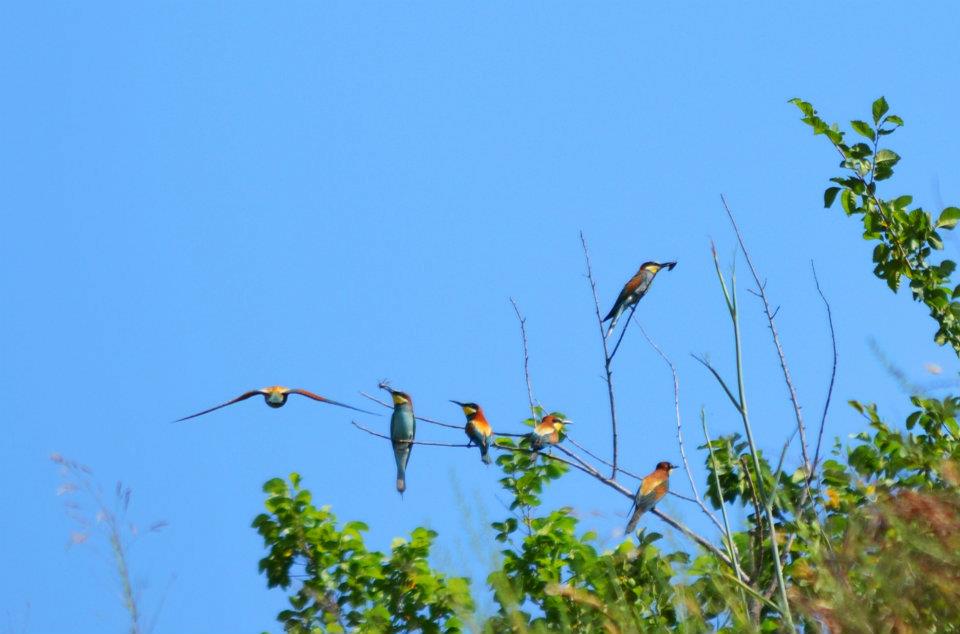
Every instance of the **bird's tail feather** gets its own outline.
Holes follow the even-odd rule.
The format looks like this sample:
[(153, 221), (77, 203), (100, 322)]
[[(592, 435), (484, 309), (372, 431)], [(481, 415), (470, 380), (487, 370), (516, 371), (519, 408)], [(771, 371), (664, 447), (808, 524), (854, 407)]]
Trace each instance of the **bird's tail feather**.
[(637, 525), (641, 516), (643, 515), (644, 511), (643, 509), (638, 507), (633, 512), (627, 524), (625, 531), (627, 534), (631, 534), (633, 532)]
[(481, 453), (481, 458), (484, 463), (488, 465), (491, 464), (492, 460), (489, 454), (487, 446), (481, 445), (480, 451)]
[(399, 493), (403, 494), (406, 488), (405, 479), (405, 474), (403, 470), (398, 468), (397, 475), (396, 484), (396, 488)]

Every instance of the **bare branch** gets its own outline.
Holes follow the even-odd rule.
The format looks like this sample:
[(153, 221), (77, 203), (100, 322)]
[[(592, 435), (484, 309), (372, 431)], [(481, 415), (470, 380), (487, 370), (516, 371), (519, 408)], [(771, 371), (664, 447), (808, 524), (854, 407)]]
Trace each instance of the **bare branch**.
[(714, 478), (720, 504), (721, 513), (723, 520), (723, 531), (730, 556), (733, 561), (737, 578), (742, 579), (743, 573), (739, 564), (739, 558), (735, 543), (733, 539), (719, 478), (719, 473), (714, 452), (712, 446), (712, 442), (707, 429), (705, 410), (701, 407), (701, 423), (713, 470)]
[[(583, 446), (569, 436), (566, 436), (565, 441), (573, 445), (594, 459), (608, 467), (613, 467), (612, 463), (600, 457)], [(637, 480), (642, 480), (642, 476), (639, 476), (623, 468), (618, 466), (617, 471), (627, 476)]]
[[(463, 425), (459, 425), (446, 423), (433, 419), (420, 416), (416, 416), (415, 418), (420, 421), (430, 424), (452, 429), (463, 430)], [(393, 409), (390, 404), (360, 390), (359, 394), (364, 397), (387, 408)], [(498, 433), (494, 433), (495, 436), (516, 437), (524, 437), (526, 434), (500, 432)]]
[(675, 414), (679, 452), (696, 502), (702, 511), (722, 533), (726, 533), (724, 528), (703, 502), (698, 490), (686, 455), (682, 432), (682, 426), (679, 402), (679, 381), (676, 368), (660, 347), (653, 341), (640, 324), (637, 325), (645, 339), (667, 365), (671, 372), (673, 380)]
[(635, 303), (632, 307), (627, 319), (625, 322), (620, 335), (614, 347), (610, 353), (608, 359), (608, 363), (612, 363), (613, 360), (623, 340), (633, 316), (637, 309), (640, 303)]
[(536, 417), (536, 412), (535, 401), (529, 367), (529, 359), (528, 340), (525, 325), (526, 319), (520, 312), (517, 302), (512, 298), (509, 298), (519, 322), (523, 346), (524, 364), (523, 366), (529, 404), (532, 416)]
[(718, 372), (705, 358), (692, 354), (691, 356), (699, 362), (710, 371), (722, 387), (734, 406), (739, 411), (741, 408), (739, 402)]
[(775, 324), (776, 311), (772, 311), (765, 290), (765, 282), (762, 282), (750, 256), (739, 228), (724, 196), (721, 194), (721, 200), (738, 240), (739, 244), (755, 282), (758, 288), (780, 363), (794, 411), (801, 443), (801, 451), (803, 458), (805, 470), (809, 470), (811, 465), (808, 453), (808, 446), (804, 421), (796, 390), (792, 380), (788, 366)]
[(615, 478), (618, 470), (618, 429), (614, 390), (611, 364), (612, 358), (608, 351), (607, 341), (604, 330), (596, 284), (593, 276), (588, 247), (583, 233), (581, 230), (580, 237), (587, 270), (587, 276), (593, 296), (598, 327), (603, 348), (605, 371), (610, 410), (612, 434), (612, 467), (611, 478)]
[[(399, 440), (395, 442), (403, 444), (448, 447), (455, 447), (466, 448), (471, 447), (474, 445), (463, 443), (446, 443), (425, 441), (409, 440)], [(360, 430), (377, 437), (391, 441), (393, 441), (389, 436), (372, 430), (360, 424), (355, 421), (351, 421), (352, 425)]]
[(808, 478), (812, 479), (815, 475), (819, 460), (826, 419), (830, 404), (835, 381), (838, 357), (835, 329), (832, 317), (832, 313), (830, 305), (821, 289), (813, 261), (811, 259), (811, 267), (817, 290), (825, 306), (827, 314), (831, 338), (833, 359), (830, 379), (823, 411), (820, 422), (817, 441), (813, 461)]

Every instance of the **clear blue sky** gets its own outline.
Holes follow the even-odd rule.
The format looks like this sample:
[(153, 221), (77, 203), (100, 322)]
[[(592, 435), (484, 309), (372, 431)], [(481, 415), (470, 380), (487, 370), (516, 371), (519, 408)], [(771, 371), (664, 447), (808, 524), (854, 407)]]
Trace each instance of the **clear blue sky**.
[[(0, 9), (0, 171), (2, 178), (0, 379), (5, 386), (0, 501), (6, 513), (0, 545), (0, 632), (121, 632), (124, 620), (107, 563), (91, 546), (65, 547), (70, 531), (51, 451), (88, 463), (108, 490), (118, 478), (133, 487), (132, 518), (145, 524), (163, 518), (170, 528), (138, 541), (130, 563), (158, 632), (275, 631), (274, 616), (284, 600), (256, 571), (263, 547), (249, 524), (262, 505), (261, 483), (293, 471), (342, 518), (367, 520), (374, 548), (422, 523), (441, 531), (436, 564), (453, 573), (484, 574), (496, 547), (478, 517), (502, 517), (496, 471), (462, 450), (415, 449), (403, 500), (394, 491), (390, 446), (351, 428), (346, 411), (297, 399), (276, 412), (253, 400), (183, 425), (168, 422), (259, 386), (280, 382), (357, 404), (384, 376), (412, 394), (419, 414), (462, 420), (449, 398), (482, 402), (496, 430), (517, 430), (526, 406), (518, 328), (507, 297), (515, 297), (527, 315), (536, 397), (577, 421), (576, 438), (599, 451), (608, 451), (608, 425), (598, 337), (577, 235), (587, 233), (605, 310), (634, 268), (647, 259), (679, 260), (642, 303), (639, 320), (678, 365), (687, 435), (698, 443), (697, 411), (705, 405), (715, 434), (739, 428), (722, 394), (689, 353), (706, 353), (727, 372), (732, 358), (729, 327), (708, 256), (711, 236), (728, 260), (735, 244), (718, 199), (725, 192), (765, 277), (808, 421), (819, 417), (828, 377), (830, 340), (808, 265), (814, 258), (835, 313), (841, 363), (828, 435), (844, 437), (860, 425), (846, 399), (876, 400), (894, 421), (909, 413), (908, 401), (869, 347), (871, 337), (913, 380), (926, 381), (924, 363), (937, 362), (953, 377), (956, 358), (933, 345), (926, 311), (873, 278), (858, 223), (821, 208), (822, 193), (837, 156), (799, 121), (790, 97), (812, 100), (829, 120), (867, 117), (871, 100), (882, 93), (908, 124), (892, 140), (903, 160), (886, 194), (910, 192), (928, 209), (960, 201), (956, 25), (960, 12), (953, 3), (774, 6), (769, 3), (381, 3), (5, 3)], [(660, 459), (677, 460), (671, 382), (667, 368), (634, 331), (617, 362), (624, 462), (644, 473)], [(769, 337), (754, 298), (743, 291), (749, 394), (760, 441), (774, 453), (794, 424)], [(547, 495), (549, 504), (574, 506), (609, 544), (624, 521), (625, 499), (574, 473)], [(664, 507), (712, 535), (693, 508), (673, 498)], [(460, 440), (458, 433), (421, 426), (421, 438)], [(386, 430), (387, 418), (364, 420)]]

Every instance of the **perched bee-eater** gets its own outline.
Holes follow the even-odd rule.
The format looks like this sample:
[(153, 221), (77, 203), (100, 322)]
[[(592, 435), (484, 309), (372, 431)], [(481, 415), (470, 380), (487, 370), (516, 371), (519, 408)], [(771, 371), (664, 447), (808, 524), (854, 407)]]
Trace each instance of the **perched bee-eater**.
[(565, 426), (571, 425), (571, 422), (555, 412), (543, 417), (541, 421), (535, 425), (534, 429), (529, 435), (530, 443), (534, 456), (546, 444), (558, 444), (562, 439), (561, 435)]
[(642, 264), (635, 275), (624, 286), (613, 307), (603, 321), (611, 321), (610, 325), (605, 336), (609, 337), (613, 331), (619, 318), (624, 310), (633, 306), (645, 295), (657, 273), (662, 269), (672, 270), (676, 266), (676, 262), (656, 263), (658, 262), (649, 261)]
[(385, 385), (380, 386), (390, 392), (394, 405), (394, 410), (391, 418), (390, 435), (394, 452), (397, 469), (396, 484), (397, 491), (402, 494), (406, 490), (405, 477), (405, 470), (410, 457), (416, 430), (416, 422), (413, 410), (412, 400), (408, 394), (393, 389)]
[(678, 466), (665, 461), (657, 463), (655, 470), (642, 479), (631, 508), (632, 514), (626, 527), (626, 533), (632, 533), (643, 513), (654, 508), (657, 502), (666, 495), (669, 485), (669, 476), (671, 471)]
[(306, 390), (295, 388), (288, 388), (281, 386), (271, 386), (266, 388), (251, 390), (229, 401), (197, 413), (182, 418), (173, 422), (178, 422), (194, 418), (261, 394), (270, 408), (279, 408), (286, 404), (289, 394), (298, 394), (320, 402), (331, 404), (361, 412), (372, 414), (374, 413), (326, 398)]
[(493, 432), (492, 428), (486, 419), (482, 409), (477, 403), (462, 403), (451, 399), (451, 402), (461, 407), (466, 417), (466, 424), (464, 430), (470, 441), (479, 447), (482, 461), (486, 464), (490, 464), (489, 447)]

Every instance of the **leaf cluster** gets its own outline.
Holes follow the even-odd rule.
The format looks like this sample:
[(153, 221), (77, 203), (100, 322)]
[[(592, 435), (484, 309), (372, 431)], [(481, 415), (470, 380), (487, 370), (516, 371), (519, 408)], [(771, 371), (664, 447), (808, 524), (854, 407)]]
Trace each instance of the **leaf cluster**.
[(831, 207), (839, 196), (842, 209), (848, 216), (857, 215), (861, 217), (864, 239), (877, 243), (873, 251), (874, 273), (896, 293), (904, 278), (908, 279), (913, 298), (926, 305), (939, 326), (934, 338), (939, 345), (949, 344), (960, 354), (960, 285), (952, 286), (949, 279), (956, 267), (955, 261), (944, 259), (935, 263), (930, 260), (932, 253), (944, 249), (940, 230), (952, 230), (960, 220), (960, 207), (946, 207), (936, 218), (920, 207), (912, 205), (913, 199), (908, 194), (883, 199), (877, 193), (877, 183), (891, 177), (901, 157), (892, 150), (879, 147), (881, 139), (897, 131), (904, 123), (902, 118), (889, 112), (887, 101), (881, 96), (872, 103), (872, 123), (860, 120), (850, 121), (851, 130), (867, 141), (848, 142), (844, 133), (837, 124), (827, 125), (810, 103), (797, 98), (790, 100), (803, 114), (802, 121), (811, 127), (816, 135), (824, 135), (841, 155), (839, 166), (846, 172), (830, 179), (835, 184), (824, 191), (824, 207)]

